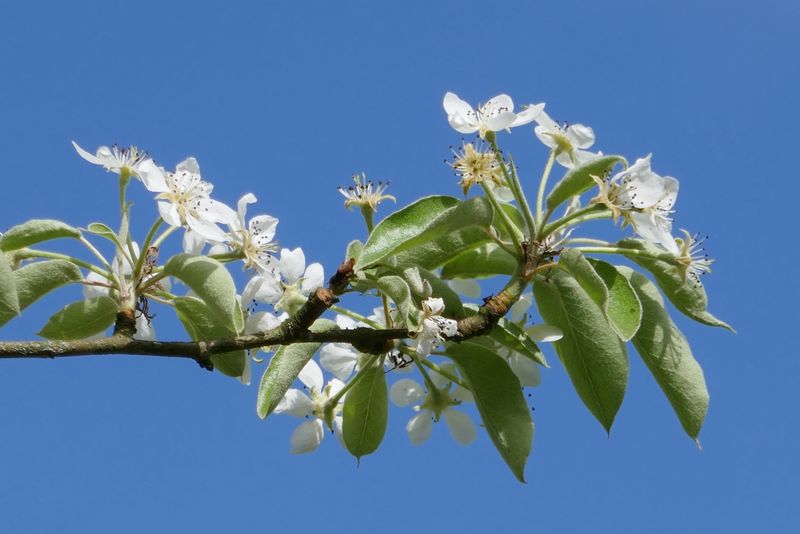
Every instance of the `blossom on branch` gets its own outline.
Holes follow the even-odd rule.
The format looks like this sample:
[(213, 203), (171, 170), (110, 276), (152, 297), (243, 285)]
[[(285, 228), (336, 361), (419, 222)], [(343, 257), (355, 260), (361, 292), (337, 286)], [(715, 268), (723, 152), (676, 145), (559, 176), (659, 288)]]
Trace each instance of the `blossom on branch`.
[(533, 121), (544, 108), (544, 103), (529, 106), (520, 113), (514, 113), (514, 105), (512, 100), (508, 95), (502, 94), (494, 97), (476, 109), (453, 93), (448, 91), (444, 97), (443, 106), (447, 114), (449, 124), (457, 131), (463, 134), (477, 133), (484, 139), (488, 131), (496, 132), (527, 124)]

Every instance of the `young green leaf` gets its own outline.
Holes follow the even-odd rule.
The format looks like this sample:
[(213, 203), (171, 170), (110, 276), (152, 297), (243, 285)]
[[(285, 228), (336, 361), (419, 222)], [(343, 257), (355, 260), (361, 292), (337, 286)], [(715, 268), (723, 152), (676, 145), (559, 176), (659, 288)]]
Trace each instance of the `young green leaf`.
[(684, 429), (691, 438), (697, 439), (708, 409), (709, 396), (701, 367), (694, 358), (686, 339), (670, 318), (658, 289), (647, 277), (627, 267), (617, 266), (618, 271), (628, 279), (642, 302), (644, 313), (641, 327), (633, 339), (633, 344), (670, 402)]
[(569, 170), (559, 182), (554, 186), (547, 199), (547, 207), (552, 210), (567, 200), (588, 190), (597, 184), (591, 176), (602, 178), (616, 165), (620, 163), (627, 167), (627, 162), (623, 156), (609, 155), (594, 159), (583, 165), (575, 167)]
[(114, 324), (118, 310), (118, 303), (109, 296), (99, 296), (93, 298), (79, 301), (69, 304), (51, 317), (38, 335), (51, 340), (70, 340), (83, 339), (102, 332)]
[[(83, 275), (77, 266), (67, 260), (47, 260), (26, 265), (14, 272), (15, 281), (19, 303), (20, 312), (43, 296), (53, 290), (66, 284), (79, 282), (83, 280)], [(0, 313), (0, 325), (4, 322)]]
[(557, 326), (564, 332), (564, 337), (554, 343), (557, 354), (564, 365), (577, 392), (586, 406), (609, 433), (625, 392), (628, 374), (628, 361), (624, 344), (610, 327), (601, 308), (573, 277), (562, 271), (555, 271), (548, 280), (536, 281), (533, 286), (535, 296), (540, 312), (547, 323)]
[(629, 341), (640, 326), (642, 310), (637, 297), (626, 278), (622, 277), (612, 265), (595, 260), (587, 260), (580, 251), (574, 249), (568, 249), (560, 255), (561, 265), (566, 266), (590, 297), (602, 308), (611, 327), (623, 341)]
[(180, 254), (171, 258), (164, 267), (164, 272), (181, 280), (190, 288), (207, 304), (209, 311), (216, 317), (216, 322), (229, 328), (235, 332), (241, 332), (243, 328), (243, 318), (236, 294), (236, 287), (230, 274), (223, 264), (209, 257), (186, 254)]
[(0, 250), (9, 251), (20, 249), (43, 241), (59, 238), (76, 238), (80, 237), (80, 232), (76, 229), (60, 221), (45, 219), (34, 219), (13, 227), (7, 232), (0, 237)]
[[(701, 283), (684, 277), (676, 265), (659, 259), (645, 258), (631, 253), (628, 258), (652, 273), (656, 281), (675, 308), (696, 321), (712, 326), (719, 326), (734, 331), (731, 326), (715, 317), (707, 310), (708, 302), (706, 293)], [(635, 251), (642, 251), (655, 255), (664, 253), (659, 247), (644, 240), (628, 238), (619, 242), (617, 246)]]
[[(173, 301), (176, 313), (180, 321), (193, 341), (206, 341), (216, 339), (222, 339), (235, 336), (237, 332), (229, 325), (219, 321), (218, 317), (212, 312), (206, 303), (195, 297), (176, 297)], [(212, 355), (211, 359), (215, 369), (228, 376), (237, 378), (242, 376), (246, 366), (247, 355), (245, 351), (236, 351), (227, 353)]]
[(357, 270), (369, 267), (380, 262), (389, 256), (434, 240), (449, 233), (471, 226), (479, 226), (488, 227), (492, 220), (492, 207), (484, 197), (475, 197), (462, 203), (453, 197), (434, 196), (424, 198), (392, 214), (376, 226), (363, 248), (357, 263)]
[(344, 442), (349, 452), (358, 458), (376, 451), (383, 439), (386, 430), (388, 417), (387, 387), (384, 368), (377, 362), (362, 371), (363, 375), (359, 380), (346, 394), (343, 407), (343, 426), (342, 430)]
[(468, 227), (451, 232), (436, 239), (403, 251), (394, 256), (398, 264), (415, 265), (427, 269), (435, 269), (465, 251), (471, 250), (491, 240), (486, 228), (482, 227)]
[(413, 299), (409, 286), (402, 277), (394, 275), (382, 276), (378, 281), (378, 287), (381, 293), (389, 297), (396, 305), (400, 313), (401, 317), (410, 330), (415, 330), (419, 326), (422, 319), (422, 313)]
[(525, 483), (524, 472), (525, 464), (531, 450), (534, 432), (534, 426), (530, 411), (525, 401), (519, 381), (509, 367), (505, 360), (484, 346), (469, 342), (449, 345), (446, 350), (458, 367), (464, 379), (470, 387), (486, 430), (498, 451), (518, 480)]
[(21, 310), (19, 303), (18, 296), (14, 273), (8, 263), (5, 255), (0, 249), (0, 326), (19, 314)]
[(352, 240), (348, 245), (346, 251), (345, 257), (345, 261), (351, 259), (357, 259), (360, 255), (363, 248), (363, 243), (358, 240)]
[[(319, 348), (322, 343), (298, 343), (281, 347), (276, 351), (262, 377), (259, 387), (257, 399), (257, 415), (262, 419), (266, 418), (275, 408), (291, 386), (300, 372)], [(309, 328), (313, 332), (322, 332), (337, 328), (336, 322), (324, 319), (319, 319)]]
[(479, 247), (463, 252), (445, 264), (442, 269), (442, 278), (446, 279), (461, 278), (481, 278), (499, 275), (512, 275), (518, 267), (518, 260), (505, 250), (494, 243), (487, 243)]
[[(430, 296), (442, 298), (444, 302), (445, 308), (444, 316), (451, 318), (460, 318), (464, 316), (463, 305), (457, 293), (434, 273), (422, 268), (413, 267), (421, 279), (423, 284), (426, 284), (431, 290), (431, 294), (419, 293), (414, 292), (413, 296), (421, 301)], [(387, 272), (397, 274), (401, 274), (411, 266), (400, 264), (396, 267), (389, 267), (384, 270)]]
[(89, 224), (86, 229), (89, 233), (100, 236), (110, 241), (116, 245), (118, 249), (123, 249), (121, 244), (116, 233), (107, 225), (102, 223), (95, 222)]

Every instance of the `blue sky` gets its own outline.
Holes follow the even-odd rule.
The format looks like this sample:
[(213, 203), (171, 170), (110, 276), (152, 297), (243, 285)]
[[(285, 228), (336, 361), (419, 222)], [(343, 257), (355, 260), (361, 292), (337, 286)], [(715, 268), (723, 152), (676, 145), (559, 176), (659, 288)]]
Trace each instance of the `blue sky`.
[[(442, 161), (461, 137), (447, 126), (440, 99), (450, 89), (473, 103), (506, 91), (519, 103), (545, 101), (552, 117), (593, 126), (599, 149), (633, 158), (652, 152), (655, 171), (681, 179), (676, 226), (708, 234), (715, 272), (705, 279), (712, 311), (738, 329), (736, 336), (677, 318), (705, 372), (712, 400), (699, 451), (684, 434), (661, 392), (632, 351), (630, 385), (610, 439), (581, 404), (561, 367), (554, 364), (533, 396), (537, 434), (524, 485), (517, 484), (483, 434), (471, 447), (458, 447), (441, 427), (423, 447), (411, 447), (403, 430), (409, 412), (393, 411), (383, 449), (357, 465), (332, 439), (313, 455), (290, 456), (288, 438), (297, 420), (276, 416), (263, 423), (254, 414), (256, 389), (199, 369), (193, 363), (122, 356), (0, 363), (0, 530), (7, 532), (275, 531), (291, 528), (356, 532), (503, 530), (597, 532), (791, 532), (798, 528), (797, 384), (800, 368), (790, 336), (798, 326), (796, 261), (791, 235), (798, 229), (792, 201), (797, 193), (799, 7), (792, 1), (749, 2), (407, 2), (382, 5), (372, 2), (80, 3), (4, 1), (0, 9), (0, 229), (36, 217), (58, 218), (79, 226), (97, 219), (116, 224), (115, 179), (79, 159), (69, 141), (91, 148), (113, 142), (142, 146), (168, 167), (194, 154), (219, 199), (231, 203), (250, 190), (259, 197), (258, 211), (278, 216), (281, 244), (304, 247), (308, 258), (335, 269), (349, 240), (364, 234), (357, 215), (345, 212), (335, 188), (362, 170), (374, 179), (389, 179), (401, 206), (425, 194), (458, 194), (454, 178)], [(2, 329), (2, 339), (31, 338), (51, 312), (78, 295), (67, 290), (43, 301)], [(547, 155), (526, 127), (503, 137), (532, 184)], [(150, 195), (140, 189), (132, 194), (141, 232), (155, 214)], [(164, 310), (159, 337), (182, 335)]]

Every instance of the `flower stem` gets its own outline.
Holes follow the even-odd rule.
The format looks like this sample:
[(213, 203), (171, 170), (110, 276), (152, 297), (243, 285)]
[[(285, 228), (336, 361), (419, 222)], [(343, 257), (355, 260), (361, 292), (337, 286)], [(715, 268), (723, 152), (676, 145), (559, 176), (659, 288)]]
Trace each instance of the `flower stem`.
[(83, 236), (80, 236), (79, 240), (103, 265), (108, 271), (112, 271), (111, 265), (109, 263), (101, 253)]
[(87, 262), (74, 257), (63, 254), (32, 249), (22, 249), (15, 252), (15, 256), (21, 259), (37, 258), (66, 260), (80, 267), (85, 268), (102, 276), (108, 280), (117, 288), (117, 281), (111, 272), (100, 268)]
[(517, 257), (522, 257), (523, 253), (523, 249), (521, 243), (521, 234), (519, 230), (510, 219), (497, 201), (491, 188), (485, 183), (481, 181), (481, 185), (485, 193), (487, 198), (492, 206), (494, 211), (499, 217), (509, 234), (514, 244), (517, 253)]
[(448, 371), (442, 367), (433, 362), (426, 359), (421, 361), (422, 365), (429, 368), (435, 372), (451, 381), (468, 390), (471, 391), (471, 388), (462, 380), (454, 374)]
[(675, 263), (675, 256), (665, 250), (663, 253), (653, 254), (647, 251), (635, 249), (609, 246), (585, 246), (583, 247), (575, 247), (576, 250), (579, 250), (584, 253), (597, 254), (616, 254), (628, 256), (633, 256), (664, 261), (671, 263)]
[(156, 247), (160, 247), (164, 240), (171, 234), (179, 228), (174, 226), (170, 226), (153, 242), (152, 246)]
[(544, 202), (544, 196), (546, 188), (546, 185), (554, 163), (556, 155), (556, 151), (554, 148), (550, 153), (541, 178), (538, 191), (536, 205), (536, 219), (539, 226), (543, 226), (544, 222), (543, 208)]
[(519, 205), (525, 219), (529, 236), (535, 235), (536, 231), (536, 224), (526, 197), (522, 189), (521, 183), (518, 177), (513, 161), (510, 162), (511, 172), (506, 165), (501, 152), (496, 142), (496, 138), (491, 136), (490, 142), (496, 158), (499, 163), (501, 170), (515, 197)]
[(539, 239), (544, 239), (555, 231), (567, 225), (572, 225), (589, 220), (604, 218), (611, 218), (611, 211), (600, 205), (591, 205), (580, 209), (553, 222), (543, 228)]

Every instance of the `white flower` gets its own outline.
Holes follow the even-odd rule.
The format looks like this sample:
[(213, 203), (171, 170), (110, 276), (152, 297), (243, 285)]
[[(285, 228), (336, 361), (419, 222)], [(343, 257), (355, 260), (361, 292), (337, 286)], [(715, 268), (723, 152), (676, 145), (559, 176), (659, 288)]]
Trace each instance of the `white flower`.
[(274, 413), (287, 413), (296, 417), (309, 419), (295, 429), (290, 439), (292, 453), (296, 454), (310, 452), (316, 450), (324, 438), (324, 426), (328, 425), (341, 437), (343, 397), (336, 405), (331, 412), (326, 413), (325, 409), (328, 401), (340, 391), (345, 385), (336, 378), (330, 380), (324, 387), (322, 371), (314, 360), (310, 360), (297, 376), (308, 389), (309, 395), (298, 389), (289, 389), (276, 407)]
[(484, 184), (492, 189), (499, 188), (508, 189), (505, 179), (502, 174), (500, 164), (494, 152), (483, 146), (476, 147), (471, 143), (467, 143), (462, 146), (460, 153), (453, 150), (453, 162), (449, 164), (461, 179), (459, 183), (462, 188), (463, 194), (467, 195), (470, 188), (477, 184)]
[(584, 150), (594, 144), (595, 134), (591, 128), (582, 124), (575, 124), (563, 127), (551, 119), (547, 113), (543, 111), (537, 115), (535, 119), (538, 124), (534, 131), (537, 137), (548, 147), (555, 151), (557, 161), (566, 168), (570, 168), (581, 165), (599, 156), (598, 155)]
[(685, 279), (688, 275), (695, 283), (700, 284), (699, 276), (711, 272), (711, 265), (714, 260), (708, 257), (702, 245), (705, 239), (698, 239), (697, 234), (693, 235), (687, 231), (682, 229), (684, 237), (676, 239), (679, 249), (676, 259)]
[(237, 217), (236, 212), (226, 205), (209, 198), (214, 186), (201, 178), (199, 166), (195, 158), (190, 157), (178, 164), (174, 173), (162, 172), (145, 184), (148, 190), (157, 193), (158, 208), (161, 216), (166, 223), (175, 227), (187, 227), (187, 233), (197, 234), (185, 237), (184, 242), (185, 248), (196, 250), (198, 242), (207, 242), (218, 243), (226, 241), (228, 237), (218, 224), (233, 225)]
[(390, 183), (378, 181), (376, 186), (371, 180), (366, 180), (366, 176), (363, 172), (362, 174), (353, 174), (352, 178), (355, 183), (355, 187), (351, 186), (346, 189), (340, 186), (338, 190), (345, 198), (345, 206), (348, 210), (354, 205), (362, 208), (369, 207), (373, 212), (377, 210), (378, 204), (384, 200), (391, 200), (396, 203), (396, 197), (384, 194)]
[(419, 358), (423, 358), (429, 355), (440, 343), (444, 342), (447, 337), (455, 336), (458, 332), (458, 325), (457, 321), (443, 317), (441, 314), (444, 310), (444, 304), (443, 299), (431, 297), (422, 302), (423, 308), (424, 318), (416, 337), (417, 344), (416, 349)]
[(632, 224), (636, 232), (645, 239), (661, 245), (667, 250), (675, 254), (680, 252), (671, 234), (672, 222), (669, 216), (676, 200), (679, 187), (678, 180), (669, 176), (661, 176), (651, 170), (650, 164), (652, 153), (644, 158), (640, 158), (631, 166), (608, 179), (593, 177), (600, 189), (598, 195), (589, 203), (602, 204), (609, 208), (615, 221), (622, 215), (628, 223)]
[[(412, 379), (401, 379), (394, 383), (390, 390), (390, 398), (395, 405), (403, 407), (415, 404), (413, 408), (418, 413), (409, 420), (405, 428), (413, 445), (419, 445), (428, 440), (432, 432), (433, 422), (438, 422), (443, 415), (451, 437), (460, 444), (466, 445), (474, 441), (477, 433), (476, 426), (467, 414), (453, 408), (463, 402), (470, 402), (472, 397), (470, 392), (459, 386), (450, 394), (449, 389), (450, 383), (445, 379), (443, 387), (436, 383), (436, 389), (426, 394), (422, 386)], [(431, 377), (434, 382), (441, 382), (441, 377), (436, 373), (431, 373)]]
[(324, 284), (324, 273), (322, 265), (314, 262), (306, 267), (304, 253), (300, 247), (290, 250), (285, 248), (281, 250), (279, 264), (279, 275), (266, 274), (256, 277), (250, 282), (259, 289), (250, 291), (246, 288), (244, 293), (257, 301), (272, 304), (277, 310), (285, 309), (292, 313), (303, 304), (310, 294)]
[[(320, 351), (320, 362), (321, 366), (342, 381), (346, 381), (350, 376), (354, 372), (358, 369), (358, 364), (360, 357), (360, 353), (353, 348), (352, 345), (345, 343), (328, 343), (323, 345)], [(342, 315), (337, 315), (336, 320), (337, 326), (342, 329), (353, 329), (363, 325), (358, 324), (354, 320)]]
[(244, 254), (245, 268), (254, 268), (261, 272), (269, 272), (274, 273), (277, 269), (277, 262), (270, 253), (277, 250), (277, 244), (273, 241), (278, 223), (278, 219), (268, 215), (261, 215), (251, 218), (248, 224), (245, 221), (247, 205), (256, 202), (256, 198), (251, 192), (240, 198), (237, 205), (238, 211), (237, 216), (230, 224), (230, 244), (234, 247), (240, 249)]
[(158, 180), (159, 170), (147, 153), (133, 146), (129, 147), (120, 147), (114, 144), (110, 147), (101, 146), (94, 155), (86, 151), (73, 141), (73, 146), (80, 156), (91, 163), (102, 166), (109, 172), (114, 172), (123, 176), (135, 176), (143, 181), (146, 186), (153, 180)]
[(488, 131), (496, 132), (527, 124), (533, 121), (544, 108), (544, 104), (531, 105), (519, 114), (514, 113), (514, 105), (512, 100), (508, 95), (502, 94), (490, 99), (489, 101), (475, 109), (452, 92), (447, 92), (442, 103), (448, 116), (448, 123), (457, 131), (464, 134), (470, 134), (476, 132), (483, 138)]

